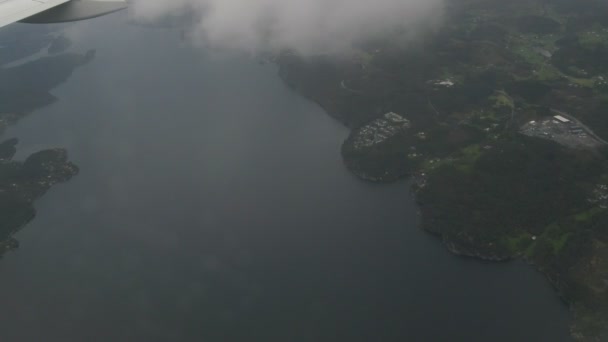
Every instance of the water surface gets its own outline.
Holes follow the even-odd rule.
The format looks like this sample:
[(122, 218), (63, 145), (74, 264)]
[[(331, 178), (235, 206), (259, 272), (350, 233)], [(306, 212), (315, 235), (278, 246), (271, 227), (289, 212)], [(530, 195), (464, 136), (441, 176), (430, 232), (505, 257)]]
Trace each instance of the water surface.
[(46, 147), (65, 147), (82, 172), (67, 184), (57, 186), (36, 203), (38, 217), (17, 235), (22, 247), (0, 261), (0, 330), (5, 341), (568, 341), (568, 312), (542, 276), (521, 262), (494, 264), (451, 256), (437, 239), (419, 230), (415, 204), (406, 182), (378, 186), (356, 180), (342, 165), (338, 149), (348, 132), (320, 109), (284, 86), (272, 65), (261, 65), (247, 56), (212, 53), (183, 44), (179, 30), (147, 29), (124, 25), (124, 13), (73, 26), (82, 29), (72, 51), (98, 50), (95, 60), (77, 70), (68, 82), (52, 91), (61, 100), (28, 116), (5, 135), (20, 137), (20, 157)]

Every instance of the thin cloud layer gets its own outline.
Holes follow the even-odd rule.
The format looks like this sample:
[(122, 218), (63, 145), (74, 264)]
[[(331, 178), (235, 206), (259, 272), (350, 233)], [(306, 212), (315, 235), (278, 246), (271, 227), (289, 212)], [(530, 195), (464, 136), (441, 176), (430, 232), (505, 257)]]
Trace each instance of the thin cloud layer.
[(136, 19), (152, 20), (186, 12), (190, 14), (194, 13), (197, 20), (192, 34), (196, 41), (203, 44), (227, 48), (246, 49), (250, 51), (275, 51), (279, 49), (292, 49), (308, 54), (340, 51), (348, 49), (354, 41), (387, 32), (399, 31), (410, 35), (432, 27), (441, 19), (442, 0), (136, 0), (132, 10)]

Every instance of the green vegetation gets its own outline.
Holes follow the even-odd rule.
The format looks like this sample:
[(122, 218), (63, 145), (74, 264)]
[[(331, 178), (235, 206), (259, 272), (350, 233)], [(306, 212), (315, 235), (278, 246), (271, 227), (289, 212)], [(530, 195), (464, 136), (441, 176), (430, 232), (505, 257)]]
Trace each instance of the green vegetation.
[(603, 212), (604, 212), (605, 209), (598, 207), (594, 207), (586, 211), (576, 214), (574, 217), (576, 221), (584, 223), (589, 222), (597, 215)]
[[(445, 163), (429, 176), (428, 185), (419, 191), (418, 198), (422, 207), (423, 216), (433, 217), (431, 230), (440, 231), (448, 235), (460, 236), (464, 231), (466, 238), (473, 235), (482, 242), (495, 244), (508, 238), (519, 238), (523, 232), (539, 236), (544, 232), (543, 228), (554, 222), (556, 213), (573, 214), (587, 209), (586, 194), (580, 185), (599, 176), (602, 165), (600, 161), (584, 156), (575, 156), (552, 143), (540, 140), (518, 137), (499, 141), (492, 149), (483, 153), (475, 146), (466, 149), (461, 153), (454, 155), (454, 163)], [(482, 216), (471, 216), (466, 208), (475, 208), (481, 212)], [(439, 209), (442, 213), (441, 219), (436, 218), (432, 213)], [(506, 251), (497, 251), (502, 255)], [(512, 235), (514, 229), (517, 233)]]
[(596, 23), (589, 29), (578, 34), (578, 38), (581, 46), (587, 49), (591, 49), (600, 47), (608, 45), (608, 28)]
[(551, 250), (554, 255), (559, 255), (568, 241), (568, 239), (575, 233), (570, 232), (559, 225), (554, 223), (549, 225), (543, 230), (542, 235), (537, 238), (538, 242), (532, 247), (534, 248), (542, 244), (549, 244), (552, 248)]
[[(458, 253), (494, 260), (502, 260), (520, 256), (536, 264), (555, 281), (565, 299), (585, 309), (583, 314), (577, 311), (577, 336), (588, 336), (592, 330), (586, 329), (594, 322), (594, 327), (608, 322), (608, 286), (605, 281), (608, 269), (587, 269), (588, 262), (608, 264), (608, 254), (598, 254), (588, 247), (593, 243), (604, 246), (608, 245), (608, 214), (606, 210), (590, 204), (587, 200), (591, 186), (602, 180), (607, 161), (591, 152), (569, 151), (549, 142), (520, 137), (499, 140), (491, 150), (481, 150), (475, 145), (453, 155), (451, 163), (441, 163), (438, 168), (426, 170), (430, 174), (426, 186), (418, 190), (418, 198), (421, 208), (424, 228), (441, 235), (452, 244)], [(605, 331), (594, 329), (592, 334), (606, 333)], [(579, 324), (578, 318), (586, 322)]]
[[(608, 24), (608, 3), (600, 0), (540, 0), (536, 1), (456, 0), (449, 2), (444, 27), (414, 47), (402, 48), (393, 44), (391, 38), (375, 42), (365, 53), (349, 62), (343, 58), (338, 62), (326, 56), (305, 60), (291, 54), (278, 58), (282, 76), (286, 82), (323, 106), (330, 114), (356, 131), (390, 110), (399, 113), (411, 120), (411, 129), (369, 149), (356, 149), (349, 137), (341, 150), (347, 167), (362, 178), (378, 181), (390, 181), (412, 174), (416, 175), (417, 198), (421, 208), (423, 228), (441, 236), (453, 252), (493, 260), (502, 260), (521, 257), (536, 265), (548, 278), (574, 310), (573, 336), (580, 340), (608, 340), (608, 213), (606, 208), (608, 191), (596, 193), (598, 185), (607, 184), (608, 148), (569, 150), (552, 142), (517, 134), (522, 124), (552, 116), (551, 107), (574, 115), (603, 138), (608, 139)], [(345, 92), (339, 85), (344, 78), (357, 93)]]
[(19, 245), (12, 237), (17, 231), (34, 218), (35, 214), (33, 202), (44, 194), (50, 187), (59, 182), (65, 182), (78, 172), (78, 168), (67, 160), (67, 154), (64, 150), (58, 149), (47, 150), (32, 154), (23, 162), (12, 161), (13, 156), (16, 152), (15, 145), (19, 142), (15, 139), (11, 139), (0, 144), (0, 257), (8, 250), (15, 248)]
[[(10, 139), (0, 144), (0, 256), (8, 250), (18, 247), (18, 243), (12, 236), (35, 216), (34, 201), (41, 196), (54, 184), (66, 181), (78, 172), (78, 168), (67, 160), (67, 152), (58, 148), (35, 153), (22, 162), (12, 160), (16, 152), (17, 139)], [(42, 58), (13, 67), (0, 68), (0, 135), (10, 125), (15, 123), (33, 110), (52, 103), (57, 99), (49, 91), (66, 80), (76, 68), (90, 62), (94, 57), (96, 52), (92, 50), (84, 54), (67, 53)], [(70, 41), (61, 35), (57, 36), (51, 33), (40, 36), (39, 29), (32, 33), (15, 34), (10, 26), (0, 32), (0, 45), (4, 45), (6, 55), (0, 56), (0, 61), (5, 63), (25, 57), (47, 46), (50, 54), (60, 53), (70, 46)], [(14, 37), (20, 37), (21, 41), (16, 41)]]
[(505, 91), (501, 90), (495, 92), (493, 96), (490, 97), (490, 99), (493, 103), (492, 108), (497, 109), (506, 108), (510, 110), (514, 109), (514, 103), (513, 101)]
[(480, 158), (481, 154), (481, 147), (478, 145), (471, 145), (462, 149), (458, 154), (456, 159), (453, 159), (452, 166), (457, 170), (464, 173), (471, 173), (476, 161)]
[(532, 249), (534, 241), (534, 236), (527, 232), (523, 231), (519, 232), (515, 231), (511, 235), (504, 238), (500, 242), (500, 244), (505, 246), (511, 255), (517, 255), (522, 253), (525, 255), (529, 255)]

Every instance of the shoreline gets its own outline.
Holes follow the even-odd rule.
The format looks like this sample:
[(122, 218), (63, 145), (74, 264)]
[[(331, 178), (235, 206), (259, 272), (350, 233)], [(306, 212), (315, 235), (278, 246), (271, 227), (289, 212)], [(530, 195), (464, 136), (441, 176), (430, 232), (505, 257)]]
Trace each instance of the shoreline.
[[(464, 236), (465, 239), (469, 239), (469, 243), (463, 245), (463, 240), (454, 239), (440, 228), (424, 222), (425, 218), (423, 212), (426, 206), (421, 202), (420, 191), (426, 186), (428, 179), (423, 168), (416, 164), (404, 166), (398, 169), (393, 167), (394, 172), (384, 171), (384, 174), (371, 174), (361, 167), (353, 159), (348, 150), (359, 131), (382, 116), (372, 115), (373, 119), (362, 125), (345, 119), (343, 115), (334, 112), (332, 106), (326, 105), (333, 100), (318, 98), (319, 94), (313, 94), (298, 86), (287, 70), (289, 65), (281, 64), (280, 60), (276, 61), (280, 71), (279, 76), (287, 86), (305, 98), (319, 105), (327, 115), (337, 120), (350, 130), (349, 135), (342, 144), (341, 153), (342, 161), (350, 172), (362, 181), (379, 184), (392, 183), (399, 180), (407, 179), (413, 182), (410, 189), (416, 201), (421, 221), (419, 225), (420, 230), (433, 235), (438, 239), (453, 256), (472, 258), (482, 261), (497, 263), (513, 261), (520, 258), (542, 275), (548, 282), (562, 302), (567, 306), (572, 318), (570, 329), (572, 338), (578, 341), (600, 341), (593, 336), (582, 332), (587, 328), (581, 328), (578, 319), (581, 315), (581, 309), (577, 306), (577, 302), (568, 297), (565, 290), (567, 286), (561, 278), (559, 272), (543, 266), (533, 258), (521, 252), (513, 253), (506, 252), (503, 247), (496, 249), (491, 243), (483, 248), (476, 242), (474, 236)], [(368, 163), (373, 163), (374, 158), (368, 155), (361, 157)], [(380, 169), (386, 170), (386, 165), (382, 165)], [(403, 154), (397, 157), (403, 158)], [(398, 143), (403, 143), (403, 139)]]

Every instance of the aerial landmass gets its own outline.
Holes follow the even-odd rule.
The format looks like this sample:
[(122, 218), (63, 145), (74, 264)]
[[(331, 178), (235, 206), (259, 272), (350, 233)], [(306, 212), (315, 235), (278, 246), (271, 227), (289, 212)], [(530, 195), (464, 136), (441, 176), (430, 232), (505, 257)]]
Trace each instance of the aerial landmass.
[[(544, 274), (573, 312), (572, 336), (579, 341), (608, 341), (608, 118), (608, 3), (600, 0), (452, 0), (447, 3), (443, 24), (435, 31), (398, 45), (397, 32), (360, 42), (344, 55), (303, 57), (291, 51), (275, 57), (284, 81), (352, 130), (341, 150), (346, 167), (365, 181), (390, 182), (410, 176), (420, 209), (422, 229), (438, 236), (451, 251), (460, 255), (495, 261), (523, 258)], [(0, 86), (0, 129), (14, 123), (25, 115), (56, 100), (49, 90), (67, 79), (74, 69), (94, 58), (94, 50), (84, 55), (62, 53), (71, 45), (65, 37), (51, 33), (22, 40), (24, 33), (0, 35), (1, 65), (14, 62), (45, 49), (48, 56), (0, 70), (4, 86)], [(69, 180), (79, 169), (67, 159), (66, 150), (52, 149), (33, 154), (24, 161), (14, 161), (17, 139), (0, 142), (0, 207), (4, 212), (0, 221), (0, 254), (19, 246), (13, 235), (35, 216), (34, 201), (55, 184)], [(49, 71), (41, 78), (40, 68)]]
[(540, 0), (536, 1), (454, 0), (448, 2), (443, 25), (436, 31), (399, 46), (390, 35), (362, 42), (345, 55), (303, 57), (291, 51), (277, 56), (281, 76), (288, 85), (319, 104), (332, 116), (353, 130), (341, 149), (345, 164), (356, 175), (368, 181), (387, 182), (410, 176), (420, 209), (422, 228), (438, 236), (453, 253), (498, 262), (522, 257), (544, 274), (573, 312), (572, 336), (579, 341), (608, 341), (608, 128), (608, 3), (597, 0)]
[(34, 201), (44, 195), (49, 188), (58, 183), (67, 181), (79, 172), (77, 166), (68, 161), (66, 151), (62, 149), (50, 149), (32, 154), (23, 162), (14, 161), (13, 157), (16, 152), (17, 139), (11, 139), (0, 143), (0, 208), (2, 212), (0, 222), (0, 257), (7, 251), (18, 247), (19, 243), (12, 236), (35, 217)]
[[(0, 85), (0, 137), (4, 134), (5, 129), (37, 109), (53, 103), (57, 100), (50, 92), (56, 86), (66, 81), (75, 69), (94, 59), (95, 51), (90, 51), (84, 54), (62, 53), (70, 44), (68, 39), (50, 30), (44, 34), (26, 27), (25, 31), (8, 29), (0, 35), (1, 52), (11, 51), (0, 58), (0, 77), (3, 81)], [(17, 161), (13, 159), (17, 151), (18, 140), (14, 138), (0, 142), (0, 212), (0, 257), (10, 250), (17, 248), (19, 244), (14, 235), (35, 217), (34, 201), (44, 195), (54, 184), (65, 182), (78, 173), (78, 167), (69, 161), (66, 150), (58, 148), (44, 150), (31, 155), (23, 161)], [(18, 62), (41, 51), (47, 51), (48, 55), (11, 66), (10, 63)]]

